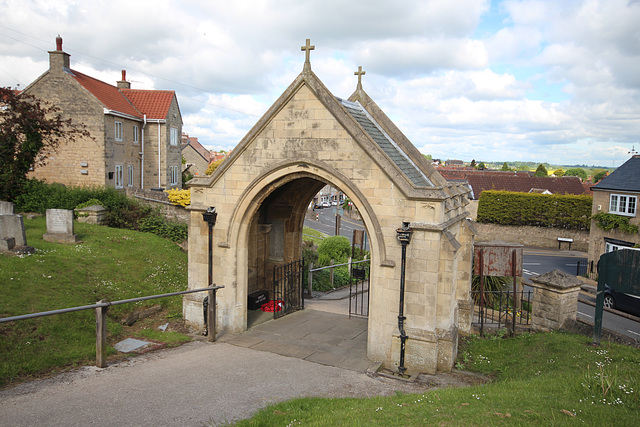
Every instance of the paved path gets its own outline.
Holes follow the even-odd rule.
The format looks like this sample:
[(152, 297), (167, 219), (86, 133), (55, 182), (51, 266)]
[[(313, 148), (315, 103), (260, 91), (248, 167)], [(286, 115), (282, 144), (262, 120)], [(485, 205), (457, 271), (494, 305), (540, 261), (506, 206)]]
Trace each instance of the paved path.
[[(366, 320), (356, 318), (352, 323), (347, 316), (309, 309), (259, 326), (245, 335), (223, 337), (229, 342), (208, 343), (204, 341), (192, 342), (177, 348), (150, 353), (102, 369), (87, 367), (49, 379), (29, 382), (0, 392), (0, 425), (7, 426), (148, 426), (191, 426), (214, 425), (250, 417), (258, 410), (271, 403), (306, 396), (336, 397), (390, 395), (397, 391), (420, 392), (429, 387), (381, 377), (372, 378), (362, 373), (367, 362), (363, 352), (366, 342), (361, 331), (366, 329)], [(322, 308), (340, 310), (345, 301), (335, 300)], [(335, 341), (337, 336), (342, 336), (342, 342)]]

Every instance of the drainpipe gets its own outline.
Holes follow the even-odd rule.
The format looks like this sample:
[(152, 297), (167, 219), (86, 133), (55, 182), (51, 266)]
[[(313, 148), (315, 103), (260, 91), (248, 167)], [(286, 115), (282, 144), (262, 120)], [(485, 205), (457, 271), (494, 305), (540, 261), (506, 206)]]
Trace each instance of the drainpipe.
[(143, 124), (141, 134), (141, 185), (141, 189), (144, 189), (144, 142), (145, 140), (144, 133), (147, 122), (146, 114), (143, 114)]
[(158, 124), (158, 188), (161, 188), (161, 126), (159, 121)]
[(401, 343), (400, 354), (400, 360), (398, 369), (398, 373), (403, 376), (406, 370), (404, 365), (406, 341), (408, 337), (405, 332), (404, 327), (404, 322), (406, 318), (404, 314), (405, 275), (406, 263), (406, 246), (410, 243), (412, 232), (409, 227), (410, 223), (408, 222), (403, 222), (402, 228), (396, 229), (397, 238), (400, 242), (402, 247), (401, 268), (400, 291), (399, 304), (398, 327), (400, 334)]

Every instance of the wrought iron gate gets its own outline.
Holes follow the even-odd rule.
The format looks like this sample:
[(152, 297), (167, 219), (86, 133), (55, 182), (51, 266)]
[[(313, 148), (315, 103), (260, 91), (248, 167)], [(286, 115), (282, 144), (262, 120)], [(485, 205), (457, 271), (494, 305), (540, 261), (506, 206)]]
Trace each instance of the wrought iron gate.
[(273, 301), (276, 306), (274, 313), (274, 318), (278, 318), (304, 308), (304, 295), (302, 289), (302, 280), (304, 269), (303, 259), (280, 266), (274, 268), (273, 275), (274, 290), (273, 293)]
[(358, 268), (354, 267), (351, 272), (350, 284), (349, 313), (349, 317), (355, 316), (360, 317), (368, 317), (369, 303), (369, 267), (362, 266)]

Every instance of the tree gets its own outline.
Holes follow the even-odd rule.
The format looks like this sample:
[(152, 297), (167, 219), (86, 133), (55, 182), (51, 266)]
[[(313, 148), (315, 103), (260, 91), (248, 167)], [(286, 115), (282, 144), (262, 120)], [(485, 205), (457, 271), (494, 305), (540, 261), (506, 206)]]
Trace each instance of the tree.
[(471, 159), (473, 160), (471, 161), (470, 165), (472, 168), (476, 168), (476, 163), (475, 159)]
[(486, 167), (484, 163), (484, 162), (481, 161), (478, 165), (477, 169), (482, 170), (486, 169)]
[(215, 171), (220, 165), (224, 160), (224, 158), (210, 163), (206, 171), (205, 172), (206, 175), (212, 175)]
[(511, 170), (507, 163), (508, 162), (504, 162), (501, 169), (503, 171), (509, 171)]
[(557, 177), (561, 177), (565, 175), (565, 171), (563, 169), (559, 168), (552, 173)]
[(433, 160), (432, 155), (430, 154), (426, 154), (424, 155), (427, 160), (427, 161), (432, 162)]
[(600, 169), (595, 171), (594, 170), (593, 181), (595, 183), (596, 183), (600, 181), (605, 177), (609, 174), (608, 173), (606, 170)]
[(571, 168), (573, 169), (569, 169), (566, 171), (564, 176), (575, 176), (579, 177), (584, 182), (587, 178), (587, 174), (585, 170), (581, 168)]
[(548, 176), (548, 172), (544, 165), (543, 164), (539, 164), (534, 174), (535, 177), (546, 177)]
[(63, 119), (59, 113), (59, 109), (28, 94), (20, 94), (9, 88), (0, 87), (0, 165), (0, 200), (13, 201), (20, 194), (27, 179), (26, 176), (31, 168), (45, 165), (50, 155), (55, 152), (60, 143), (71, 143), (80, 137), (90, 137), (89, 133), (82, 124), (73, 123), (71, 119)]

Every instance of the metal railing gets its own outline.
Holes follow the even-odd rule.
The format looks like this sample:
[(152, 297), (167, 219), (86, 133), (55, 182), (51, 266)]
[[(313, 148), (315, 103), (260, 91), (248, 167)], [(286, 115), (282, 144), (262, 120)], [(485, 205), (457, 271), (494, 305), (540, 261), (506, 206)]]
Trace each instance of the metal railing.
[[(313, 263), (311, 263), (309, 267), (308, 274), (307, 286), (308, 294), (310, 295), (312, 291), (313, 277), (313, 272), (319, 271), (327, 269), (331, 269), (332, 273), (334, 268), (347, 265), (349, 266), (349, 270), (351, 273), (352, 266), (358, 264), (367, 262), (371, 262), (371, 258), (358, 261), (351, 261), (351, 260), (346, 263), (338, 264), (332, 264), (328, 266), (313, 268)], [(333, 273), (331, 276), (331, 285), (333, 288)]]
[(85, 310), (94, 309), (96, 314), (96, 366), (102, 368), (106, 367), (106, 344), (107, 330), (106, 326), (107, 316), (107, 311), (110, 306), (118, 305), (187, 294), (198, 292), (208, 291), (209, 300), (208, 309), (208, 317), (212, 326), (208, 328), (209, 332), (209, 341), (215, 341), (216, 321), (216, 291), (225, 287), (223, 286), (214, 286), (212, 287), (204, 288), (175, 292), (115, 301), (101, 300), (94, 304), (54, 310), (9, 317), (0, 318), (0, 324), (5, 323), (72, 312)]
[(482, 305), (478, 304), (480, 291), (472, 291), (471, 296), (476, 303), (473, 323), (479, 325), (482, 334), (485, 326), (497, 327), (499, 329), (503, 327), (507, 327), (516, 328), (521, 327), (530, 329), (531, 325), (531, 315), (532, 291), (520, 291), (516, 292), (515, 305), (514, 309), (513, 291), (508, 290), (502, 291), (485, 291)]

